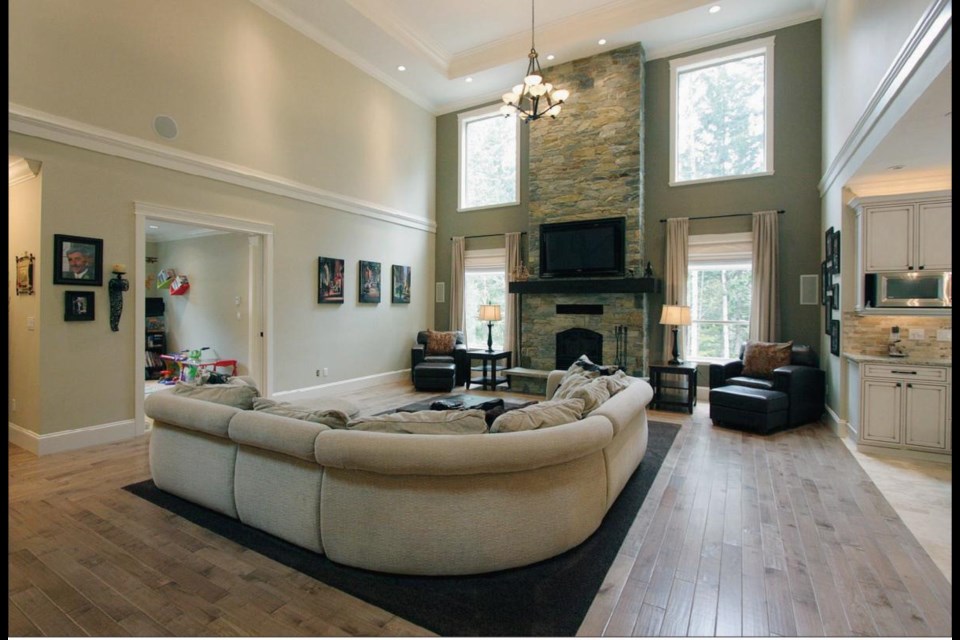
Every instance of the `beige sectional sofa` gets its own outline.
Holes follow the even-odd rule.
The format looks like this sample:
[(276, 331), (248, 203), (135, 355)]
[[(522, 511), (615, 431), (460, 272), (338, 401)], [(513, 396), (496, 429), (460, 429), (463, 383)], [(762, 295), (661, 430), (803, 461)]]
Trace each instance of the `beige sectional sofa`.
[[(653, 395), (648, 383), (631, 377), (628, 385), (583, 418), (566, 424), (516, 432), (457, 435), (400, 434), (342, 428), (209, 402), (166, 391), (150, 394), (144, 405), (153, 422), (149, 448), (151, 472), (157, 487), (347, 565), (382, 572), (425, 575), (473, 574), (521, 566), (551, 557), (578, 545), (594, 532), (644, 455), (647, 443), (646, 407)], [(551, 397), (564, 372), (556, 371), (548, 379), (547, 398)]]

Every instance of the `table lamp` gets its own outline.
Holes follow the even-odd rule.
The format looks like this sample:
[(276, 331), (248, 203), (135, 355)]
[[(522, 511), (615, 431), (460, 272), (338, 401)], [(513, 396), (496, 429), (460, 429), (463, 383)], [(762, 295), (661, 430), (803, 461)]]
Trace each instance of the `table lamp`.
[(480, 305), (478, 319), (482, 321), (487, 321), (488, 325), (488, 330), (487, 353), (493, 353), (492, 342), (492, 325), (494, 321), (501, 321), (501, 312), (500, 305), (494, 304), (489, 305)]
[(672, 359), (666, 363), (670, 365), (678, 365), (683, 363), (679, 356), (678, 337), (678, 327), (690, 325), (690, 308), (687, 306), (671, 305), (663, 305), (660, 323), (661, 325), (672, 325), (673, 339)]

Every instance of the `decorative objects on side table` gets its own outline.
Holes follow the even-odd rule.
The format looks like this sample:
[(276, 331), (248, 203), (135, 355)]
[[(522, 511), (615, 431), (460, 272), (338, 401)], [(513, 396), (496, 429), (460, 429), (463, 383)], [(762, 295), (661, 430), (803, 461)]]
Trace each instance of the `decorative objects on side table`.
[(488, 328), (487, 353), (493, 353), (492, 342), (492, 327), (494, 321), (501, 321), (501, 312), (500, 305), (494, 304), (480, 305), (479, 309), (478, 320), (487, 322)]
[(65, 302), (64, 321), (92, 321), (95, 319), (94, 306), (94, 292), (90, 291), (65, 291)]
[(111, 330), (115, 332), (119, 330), (119, 321), (121, 316), (123, 305), (123, 301), (122, 294), (129, 289), (129, 281), (122, 276), (126, 273), (124, 264), (114, 264), (112, 268), (115, 277), (110, 279), (108, 283), (108, 288), (110, 311), (110, 324)]
[(102, 286), (103, 282), (102, 268), (103, 262), (103, 239), (58, 234), (54, 234), (54, 247), (53, 284), (61, 284)]
[(660, 324), (672, 326), (673, 340), (672, 359), (667, 362), (668, 365), (679, 365), (684, 363), (679, 357), (678, 330), (678, 326), (687, 326), (691, 324), (690, 313), (690, 307), (677, 305), (663, 305)]
[(344, 303), (343, 291), (344, 269), (344, 261), (341, 259), (322, 257), (318, 257), (318, 303)]
[(33, 281), (34, 272), (33, 267), (35, 258), (32, 253), (25, 252), (23, 256), (16, 256), (16, 295), (30, 295), (34, 294)]
[(411, 279), (411, 270), (410, 266), (392, 265), (392, 294), (391, 301), (394, 303), (410, 303)]

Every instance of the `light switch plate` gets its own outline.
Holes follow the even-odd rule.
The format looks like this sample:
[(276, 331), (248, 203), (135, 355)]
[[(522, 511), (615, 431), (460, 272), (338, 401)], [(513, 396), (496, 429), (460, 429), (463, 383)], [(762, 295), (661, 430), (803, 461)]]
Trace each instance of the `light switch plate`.
[(925, 333), (924, 329), (918, 329), (911, 328), (909, 331), (909, 340), (923, 340), (925, 337)]
[(937, 341), (952, 341), (952, 329), (937, 329)]

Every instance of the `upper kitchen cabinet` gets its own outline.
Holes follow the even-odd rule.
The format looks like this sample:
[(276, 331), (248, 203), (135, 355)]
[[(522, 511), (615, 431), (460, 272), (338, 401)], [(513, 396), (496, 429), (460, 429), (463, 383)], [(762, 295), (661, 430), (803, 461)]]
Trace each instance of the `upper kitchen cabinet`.
[(952, 265), (952, 191), (939, 191), (935, 192), (855, 198), (848, 204), (856, 209), (858, 218), (860, 265), (861, 273), (925, 270), (952, 271)]

